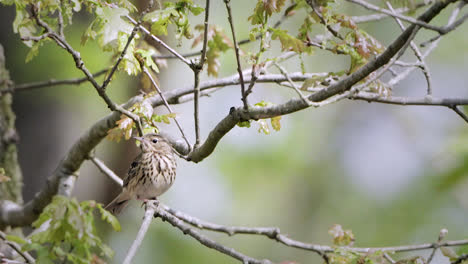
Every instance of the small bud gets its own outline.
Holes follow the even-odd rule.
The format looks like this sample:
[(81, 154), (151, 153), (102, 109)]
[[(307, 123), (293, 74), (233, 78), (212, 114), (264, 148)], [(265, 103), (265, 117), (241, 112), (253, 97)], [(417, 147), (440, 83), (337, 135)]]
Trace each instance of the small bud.
[(442, 228), (444, 229), (441, 229), (439, 234), (438, 241), (439, 242), (441, 242), (445, 237), (448, 233), (448, 230), (446, 228)]

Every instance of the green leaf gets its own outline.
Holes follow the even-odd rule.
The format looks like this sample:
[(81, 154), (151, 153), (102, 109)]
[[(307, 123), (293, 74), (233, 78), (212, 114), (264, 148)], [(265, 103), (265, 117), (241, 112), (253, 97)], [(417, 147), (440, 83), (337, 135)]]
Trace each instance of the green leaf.
[(112, 226), (115, 231), (121, 231), (121, 227), (119, 222), (115, 216), (109, 212), (104, 209), (101, 204), (98, 204), (97, 207), (98, 208), (100, 213), (101, 213), (101, 218)]
[(239, 123), (238, 121), (237, 126), (241, 127), (245, 127), (250, 128), (251, 124), (250, 121), (242, 121), (240, 122)]
[(299, 53), (301, 53), (305, 51), (311, 49), (305, 49), (307, 48), (302, 40), (299, 39), (288, 34), (286, 30), (283, 30), (275, 28), (271, 28), (269, 29), (273, 32), (272, 37), (273, 40), (279, 39), (281, 43), (282, 49), (283, 51), (290, 50)]
[(248, 20), (252, 22), (250, 23), (253, 25), (263, 24), (265, 21), (266, 17), (265, 10), (263, 2), (263, 0), (258, 0), (257, 4), (252, 15), (248, 17)]
[(168, 33), (167, 28), (169, 24), (175, 24), (177, 33), (176, 34), (176, 39), (179, 39), (183, 36), (188, 39), (191, 39), (193, 36), (190, 24), (188, 18), (189, 13), (196, 15), (200, 14), (204, 9), (195, 5), (194, 5), (192, 1), (183, 0), (175, 3), (169, 2), (164, 3), (165, 8), (153, 11), (145, 15), (143, 19), (145, 21), (152, 22), (151, 28), (151, 32), (155, 35), (167, 35)]
[(131, 32), (134, 27), (121, 17), (128, 15), (129, 11), (124, 8), (113, 8), (106, 6), (103, 7), (97, 7), (95, 12), (97, 16), (95, 23), (95, 30), (97, 33), (98, 40), (98, 44), (105, 50), (111, 51), (116, 49), (118, 46), (118, 42), (119, 36), (126, 39)]
[(18, 236), (12, 235), (6, 235), (6, 240), (14, 242), (21, 245), (28, 243), (27, 241), (22, 238)]
[(156, 73), (159, 73), (159, 69), (152, 57), (155, 53), (156, 53), (154, 49), (145, 50), (143, 49), (138, 49), (136, 50), (137, 58), (141, 59), (141, 60), (145, 66), (145, 67), (153, 69)]
[(280, 120), (281, 120), (281, 116), (279, 116), (271, 118), (271, 123), (272, 127), (275, 131), (279, 131), (281, 129), (281, 125)]
[(270, 105), (272, 104), (263, 100), (255, 104), (254, 105), (254, 106), (265, 107), (269, 105)]

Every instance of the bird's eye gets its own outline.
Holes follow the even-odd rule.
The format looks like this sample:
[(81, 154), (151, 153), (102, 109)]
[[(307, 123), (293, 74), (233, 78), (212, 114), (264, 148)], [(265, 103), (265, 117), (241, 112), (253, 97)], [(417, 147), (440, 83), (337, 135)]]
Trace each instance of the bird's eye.
[(157, 143), (159, 141), (157, 139), (153, 139), (152, 141), (153, 143)]

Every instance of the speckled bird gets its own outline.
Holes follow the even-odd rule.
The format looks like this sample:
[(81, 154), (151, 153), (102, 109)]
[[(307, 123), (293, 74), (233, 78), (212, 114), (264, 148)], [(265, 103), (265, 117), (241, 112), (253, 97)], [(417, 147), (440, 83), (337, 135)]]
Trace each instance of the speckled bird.
[(176, 155), (170, 143), (162, 136), (155, 134), (148, 134), (141, 137), (133, 137), (141, 142), (141, 152), (132, 163), (128, 173), (124, 180), (122, 192), (110, 203), (105, 208), (114, 214), (119, 214), (131, 199), (144, 200), (155, 199), (168, 190), (172, 185), (175, 180), (176, 174)]

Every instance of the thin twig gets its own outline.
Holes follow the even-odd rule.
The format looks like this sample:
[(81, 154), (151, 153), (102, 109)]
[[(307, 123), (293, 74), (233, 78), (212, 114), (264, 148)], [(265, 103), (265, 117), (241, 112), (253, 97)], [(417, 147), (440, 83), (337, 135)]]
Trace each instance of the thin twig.
[[(162, 46), (179, 59), (183, 62), (190, 67), (192, 63), (183, 56), (173, 49), (168, 45), (161, 40), (150, 32), (149, 30), (144, 27), (145, 26), (140, 25), (139, 28), (147, 35), (155, 41)], [(128, 15), (126, 15), (126, 17), (129, 21), (135, 25), (137, 25), (137, 23), (133, 18)]]
[(466, 260), (468, 260), (468, 254), (463, 254), (459, 256), (456, 260), (451, 262), (451, 264), (460, 264), (464, 262)]
[(390, 255), (389, 254), (385, 252), (383, 255), (383, 256), (389, 263), (394, 264), (396, 263), (396, 261), (392, 259)]
[[(391, 79), (388, 83), (388, 85), (393, 87), (395, 85), (408, 76), (414, 69), (415, 68), (410, 68), (405, 71), (401, 73), (397, 76)], [(462, 7), (464, 6), (464, 1), (462, 1), (452, 12), (448, 20), (447, 25), (448, 25), (452, 24), (455, 20)], [(437, 46), (441, 38), (437, 38), (431, 42), (431, 46), (425, 50), (424, 54), (422, 56), (423, 59), (427, 57)], [(425, 47), (429, 42), (425, 42), (427, 43), (423, 43), (419, 46)]]
[[(88, 81), (88, 77), (85, 77), (81, 78), (76, 78), (60, 80), (51, 79), (46, 81), (33, 82), (14, 85), (0, 91), (0, 96), (4, 93), (13, 92), (17, 92), (40, 88), (67, 84), (77, 85), (82, 83)], [(106, 73), (108, 69), (104, 69), (102, 70), (97, 72), (91, 75), (94, 79), (95, 78)]]
[(319, 5), (316, 1), (317, 0), (306, 0), (307, 4), (311, 7), (313, 11), (319, 18), (321, 22), (332, 35), (339, 39), (343, 40), (343, 37), (327, 23), (319, 9), (320, 6)]
[[(460, 11), (467, 3), (466, 1), (461, 1), (458, 5), (452, 12), (447, 24), (445, 27), (446, 28), (450, 27), (451, 26), (455, 23), (455, 20), (458, 15)], [(428, 44), (438, 40), (443, 36), (440, 34), (436, 36), (427, 41), (424, 42), (419, 45), (422, 47), (426, 47)]]
[(111, 79), (118, 67), (118, 66), (125, 56), (126, 52), (132, 41), (135, 37), (142, 22), (143, 17), (145, 16), (148, 11), (152, 8), (154, 4), (154, 0), (150, 0), (146, 9), (141, 13), (140, 18), (135, 25), (132, 31), (128, 37), (125, 45), (116, 62), (112, 68), (109, 74), (101, 86), (101, 89), (105, 90)]
[(468, 123), (468, 119), (467, 115), (460, 110), (456, 105), (452, 105), (454, 106), (450, 106), (451, 109), (455, 111), (458, 115)]
[(2, 240), (9, 246), (14, 250), (22, 257), (25, 259), (26, 263), (35, 263), (35, 259), (27, 252), (21, 250), (21, 246), (16, 243), (12, 241), (7, 240), (6, 236), (7, 236), (6, 234), (1, 231), (0, 232), (0, 239)]
[[(425, 76), (427, 84), (427, 95), (432, 95), (432, 82), (431, 77), (428, 66), (427, 65), (420, 51), (414, 41), (412, 40), (411, 39), (410, 46), (414, 52), (415, 55), (420, 62), (421, 67), (420, 65), (422, 71)], [(405, 27), (399, 18), (394, 17), (400, 28), (404, 31)], [(390, 2), (386, 2), (387, 6), (392, 13), (397, 14), (390, 3)]]
[(194, 148), (198, 147), (200, 143), (200, 130), (199, 123), (200, 125), (199, 116), (199, 106), (200, 90), (199, 86), (200, 78), (200, 73), (203, 68), (204, 64), (206, 60), (207, 44), (208, 40), (209, 12), (210, 0), (206, 0), (205, 13), (204, 26), (203, 41), (203, 45), (199, 64), (194, 63), (192, 69), (194, 72), (194, 116), (195, 138), (195, 143)]
[(213, 240), (203, 235), (181, 220), (177, 217), (166, 211), (160, 206), (156, 208), (155, 217), (159, 217), (163, 220), (169, 222), (173, 226), (181, 230), (185, 234), (190, 236), (194, 238), (199, 242), (207, 247), (211, 248), (229, 256), (239, 260), (246, 264), (266, 264), (272, 262), (268, 260), (258, 260), (243, 254), (233, 249), (220, 244)]
[(64, 22), (62, 13), (61, 8), (61, 7), (57, 9), (58, 13), (58, 25), (59, 33), (61, 37), (65, 38), (64, 31)]
[(273, 63), (286, 78), (287, 80), (288, 81), (299, 96), (301, 98), (302, 98), (305, 103), (310, 104), (310, 103), (306, 97), (304, 96), (300, 90), (300, 88), (293, 82), (285, 68), (283, 67), (277, 63)]
[(98, 169), (112, 180), (121, 186), (123, 186), (123, 180), (118, 176), (110, 169), (104, 164), (104, 162), (97, 158), (92, 155), (90, 155), (89, 159)]
[(123, 262), (123, 264), (131, 264), (132, 260), (141, 244), (143, 240), (144, 236), (145, 236), (153, 218), (153, 216), (156, 210), (157, 205), (157, 201), (155, 200), (150, 200), (146, 202), (145, 214), (140, 228), (135, 239), (132, 244)]
[[(364, 23), (377, 21), (390, 17), (390, 15), (381, 13), (375, 13), (377, 14), (366, 15), (356, 16), (352, 16), (351, 18), (354, 22), (358, 24), (360, 23)], [(414, 11), (431, 3), (431, 1), (423, 1), (425, 2), (418, 3), (414, 8), (404, 7), (396, 9), (395, 8), (396, 13), (400, 14), (405, 13), (412, 11)]]
[(228, 19), (232, 33), (233, 40), (233, 44), (235, 49), (236, 60), (237, 64), (237, 69), (239, 76), (241, 88), (241, 92), (243, 104), (244, 109), (247, 110), (248, 108), (248, 103), (243, 76), (240, 59), (239, 50), (239, 46), (237, 42), (236, 37), (234, 25), (230, 3), (230, 0), (224, 0), (228, 15)]
[[(280, 229), (275, 227), (253, 227), (231, 226), (226, 226), (207, 222), (179, 211), (171, 208), (165, 205), (161, 204), (159, 208), (162, 208), (175, 217), (197, 228), (211, 231), (224, 233), (230, 236), (238, 234), (262, 235), (291, 247), (312, 251), (321, 254), (329, 253), (335, 251), (337, 247), (333, 247), (324, 245), (305, 243), (291, 239), (285, 235), (281, 234)], [(428, 243), (416, 245), (409, 245), (389, 247), (343, 247), (343, 249), (363, 253), (379, 251), (390, 252), (400, 252), (421, 250), (444, 246), (447, 247), (464, 245), (468, 245), (468, 239), (464, 240), (447, 241), (434, 246), (434, 243)]]
[(402, 15), (403, 14), (394, 13), (386, 9), (380, 8), (363, 0), (346, 0), (348, 1), (359, 5), (362, 6), (367, 9), (383, 13), (393, 17), (395, 17), (400, 19), (411, 23), (415, 25), (418, 25), (424, 28), (432, 30), (440, 33), (442, 30), (440, 27), (434, 26), (427, 23), (423, 21), (415, 19), (414, 18)]
[[(144, 73), (145, 73), (150, 80), (152, 84), (155, 88), (159, 94), (165, 106), (170, 113), (174, 113), (171, 107), (164, 96), (160, 88), (157, 84), (153, 77), (146, 67), (143, 66), (142, 68)], [(178, 121), (178, 117), (174, 117), (174, 120), (177, 126), (189, 149), (190, 152), (192, 148), (192, 147), (187, 137), (186, 136), (184, 131), (182, 127)]]

